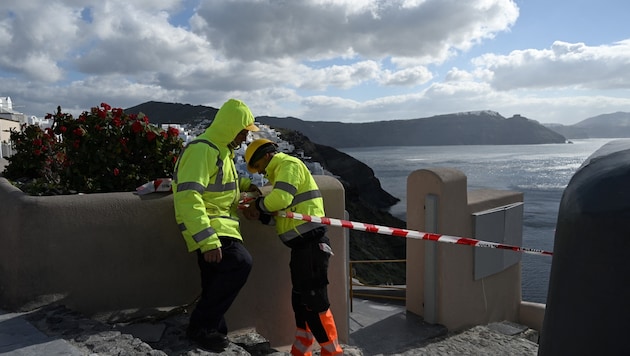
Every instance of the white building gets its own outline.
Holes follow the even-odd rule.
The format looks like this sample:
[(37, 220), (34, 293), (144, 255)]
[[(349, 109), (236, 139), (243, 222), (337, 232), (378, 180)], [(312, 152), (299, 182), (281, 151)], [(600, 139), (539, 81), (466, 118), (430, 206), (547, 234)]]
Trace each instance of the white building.
[(25, 114), (14, 111), (12, 102), (10, 97), (0, 97), (0, 155), (3, 157), (8, 156), (12, 154), (9, 143), (10, 139), (10, 129), (19, 130), (21, 124), (27, 122)]
[(54, 120), (52, 119), (41, 119), (35, 116), (31, 116), (28, 118), (26, 123), (29, 125), (38, 125), (43, 131), (47, 128), (52, 128), (52, 127)]
[(162, 124), (161, 127), (164, 130), (168, 130), (169, 127), (176, 128), (179, 132), (179, 138), (183, 139), (183, 144), (184, 146), (196, 138), (196, 134), (195, 136), (191, 131), (184, 127), (180, 124), (170, 123), (166, 124)]
[(27, 122), (27, 118), (25, 114), (15, 111), (10, 97), (0, 97), (0, 118), (12, 121), (16, 121), (20, 124)]

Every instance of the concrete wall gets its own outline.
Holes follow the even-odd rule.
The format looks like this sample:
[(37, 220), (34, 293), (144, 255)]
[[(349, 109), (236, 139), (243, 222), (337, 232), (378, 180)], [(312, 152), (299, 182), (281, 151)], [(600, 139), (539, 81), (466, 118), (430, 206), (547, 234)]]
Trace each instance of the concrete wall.
[[(407, 309), (411, 312), (423, 316), (427, 322), (443, 324), (450, 330), (458, 330), (495, 321), (507, 320), (519, 322), (521, 318), (521, 274), (520, 263), (515, 264), (498, 273), (477, 280), (473, 279), (473, 247), (415, 239), (409, 239), (407, 243)], [(407, 227), (412, 230), (427, 232), (433, 232), (444, 235), (474, 238), (472, 214), (482, 211), (523, 201), (523, 193), (513, 191), (481, 190), (468, 192), (466, 176), (456, 169), (441, 168), (414, 171), (407, 178)], [(426, 207), (436, 201), (436, 217), (429, 216)], [(541, 322), (530, 309), (525, 309), (525, 316), (533, 319), (531, 323)]]
[[(0, 118), (0, 143), (3, 142), (9, 142), (10, 140), (10, 132), (8, 132), (12, 129), (17, 130), (19, 131), (20, 125), (18, 121), (9, 120), (5, 118)], [(1, 165), (0, 169), (2, 169)]]
[[(153, 308), (183, 305), (192, 302), (200, 292), (199, 274), (194, 254), (187, 251), (174, 219), (172, 195), (160, 193), (139, 196), (132, 193), (117, 193), (37, 197), (27, 195), (13, 186), (5, 178), (0, 178), (0, 307), (9, 310), (25, 310), (55, 300), (87, 315), (118, 310), (147, 310)], [(227, 316), (230, 330), (254, 327), (275, 346), (291, 344), (294, 334), (294, 322), (290, 304), (289, 251), (278, 239), (273, 229), (242, 218), (242, 229), (245, 243), (254, 259), (254, 267), (249, 279)], [(347, 342), (348, 336), (347, 238), (342, 229), (330, 227), (329, 232), (335, 254), (331, 261), (329, 276), (331, 283), (329, 290), (333, 312), (339, 329), (340, 341)], [(344, 218), (344, 188), (336, 179), (326, 176), (315, 176), (323, 194), (328, 217)]]
[(518, 322), (523, 325), (525, 325), (539, 332), (539, 334), (542, 332), (544, 319), (546, 310), (546, 304), (522, 301), (520, 305), (519, 312), (519, 317)]

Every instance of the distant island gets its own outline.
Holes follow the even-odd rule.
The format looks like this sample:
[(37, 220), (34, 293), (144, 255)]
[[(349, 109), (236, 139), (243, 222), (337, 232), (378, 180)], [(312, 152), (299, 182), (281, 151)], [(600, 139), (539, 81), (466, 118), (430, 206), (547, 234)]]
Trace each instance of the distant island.
[(281, 127), (301, 132), (315, 142), (337, 148), (387, 146), (430, 146), (453, 145), (502, 145), (564, 143), (568, 140), (564, 136), (534, 121), (518, 115), (506, 119), (494, 111), (478, 111), (435, 116), (426, 118), (403, 120), (381, 121), (364, 123), (316, 122), (302, 120), (294, 118), (258, 117), (257, 121), (272, 127)]
[[(600, 115), (583, 120), (573, 125), (551, 124), (541, 124), (537, 121), (518, 115), (506, 118), (491, 110), (485, 110), (439, 115), (430, 117), (405, 120), (379, 121), (364, 123), (349, 123), (318, 121), (306, 121), (291, 117), (281, 117), (260, 116), (255, 119), (276, 129), (283, 128), (300, 132), (314, 142), (336, 148), (382, 146), (424, 146), (447, 145), (491, 145), (565, 143), (568, 139), (601, 138), (630, 138), (630, 112), (619, 112)], [(213, 119), (218, 109), (207, 106), (150, 101), (124, 110), (129, 113), (145, 113), (155, 124), (170, 123), (193, 124)]]
[(545, 124), (546, 127), (561, 134), (569, 139), (605, 138), (630, 138), (630, 112), (617, 112), (613, 113), (600, 115), (583, 120), (573, 125), (549, 124)]
[[(299, 132), (308, 137), (312, 142), (337, 148), (387, 146), (424, 146), (447, 145), (498, 145), (564, 143), (568, 140), (562, 135), (542, 125), (536, 121), (517, 115), (507, 119), (496, 112), (487, 110), (443, 115), (417, 119), (382, 121), (363, 123), (349, 123), (318, 121), (306, 121), (291, 117), (284, 118), (265, 116), (257, 116), (255, 120), (276, 129), (282, 128)], [(203, 120), (213, 119), (217, 108), (150, 101), (124, 110), (129, 113), (144, 113), (150, 118), (151, 122), (159, 124), (166, 123), (195, 124)]]

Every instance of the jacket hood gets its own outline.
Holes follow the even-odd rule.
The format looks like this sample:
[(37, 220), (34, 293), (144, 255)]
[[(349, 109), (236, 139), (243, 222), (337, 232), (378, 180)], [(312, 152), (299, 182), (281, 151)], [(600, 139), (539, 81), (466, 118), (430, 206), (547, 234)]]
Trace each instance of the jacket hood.
[(254, 117), (247, 105), (241, 101), (236, 99), (228, 99), (222, 106), (217, 113), (211, 125), (206, 130), (203, 135), (208, 137), (211, 141), (220, 146), (224, 147), (234, 140), (239, 132), (244, 129), (255, 131), (260, 130), (254, 124)]

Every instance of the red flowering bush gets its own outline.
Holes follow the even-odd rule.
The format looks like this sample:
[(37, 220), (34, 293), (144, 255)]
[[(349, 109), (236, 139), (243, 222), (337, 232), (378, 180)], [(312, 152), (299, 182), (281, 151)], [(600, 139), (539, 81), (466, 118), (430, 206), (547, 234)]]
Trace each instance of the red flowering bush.
[(94, 107), (88, 112), (83, 112), (76, 120), (69, 114), (61, 112), (60, 106), (55, 114), (48, 114), (46, 118), (53, 119), (52, 127), (44, 130), (36, 125), (23, 125), (20, 131), (11, 130), (10, 137), (15, 154), (7, 158), (9, 162), (2, 174), (27, 193), (36, 195), (127, 191), (134, 191), (136, 187), (156, 178), (171, 177), (176, 159), (182, 145), (178, 130), (170, 127), (164, 130), (151, 124), (144, 114), (128, 115), (120, 108), (112, 108), (103, 102), (99, 107)]

